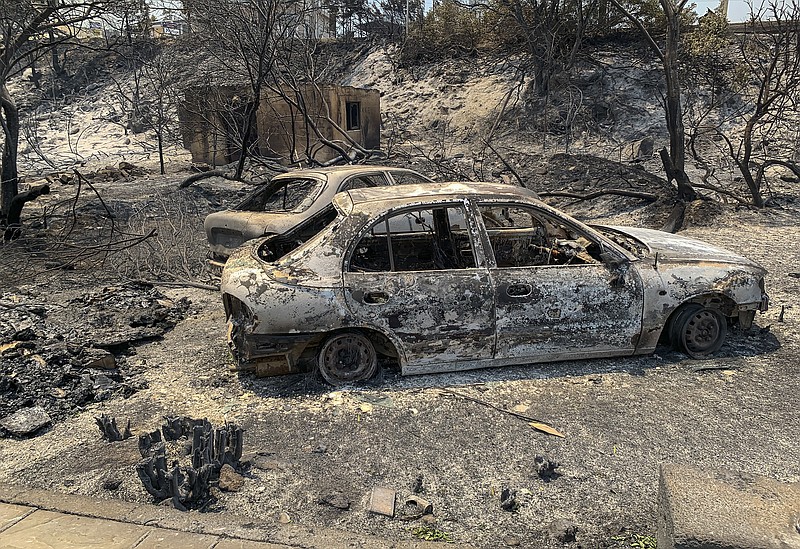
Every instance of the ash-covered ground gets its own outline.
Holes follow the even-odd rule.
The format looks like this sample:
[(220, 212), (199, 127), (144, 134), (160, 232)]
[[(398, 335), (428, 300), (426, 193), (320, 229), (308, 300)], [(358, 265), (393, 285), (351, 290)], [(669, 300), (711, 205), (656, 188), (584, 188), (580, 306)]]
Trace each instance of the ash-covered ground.
[[(652, 356), (529, 366), (404, 378), (390, 365), (368, 386), (333, 390), (311, 374), (262, 379), (230, 372), (223, 311), (218, 292), (161, 278), (163, 285), (142, 282), (187, 253), (184, 247), (152, 243), (146, 254), (109, 256), (101, 268), (93, 257), (70, 267), (48, 268), (59, 248), (31, 255), (21, 272), (36, 275), (5, 283), (0, 300), (3, 415), (21, 407), (41, 407), (49, 420), (32, 434), (0, 438), (0, 481), (144, 503), (153, 501), (135, 473), (141, 458), (136, 437), (159, 428), (167, 417), (207, 418), (217, 427), (232, 422), (244, 427), (243, 485), (232, 492), (215, 491), (204, 511), (260, 517), (268, 521), (320, 525), (397, 540), (415, 539), (415, 527), (434, 528), (456, 541), (486, 548), (502, 546), (559, 547), (564, 533), (576, 528), (576, 544), (585, 547), (617, 547), (637, 535), (654, 535), (658, 466), (665, 461), (762, 473), (783, 481), (800, 481), (800, 446), (795, 433), (800, 416), (796, 392), (800, 353), (796, 299), (800, 285), (800, 253), (794, 237), (800, 216), (788, 185), (775, 207), (760, 211), (692, 203), (686, 215), (695, 222), (683, 232), (755, 259), (767, 267), (772, 308), (749, 333), (734, 331), (717, 357), (699, 363), (663, 347)], [(148, 176), (147, 183), (133, 187), (119, 180), (98, 184), (98, 190), (114, 211), (138, 211), (140, 204), (182, 203), (190, 198), (172, 192), (181, 176)], [(202, 247), (201, 214), (237, 197), (238, 185), (211, 179), (201, 187), (185, 189), (199, 210), (184, 223), (186, 235), (169, 235), (170, 242)], [(661, 225), (668, 207), (629, 199), (597, 203), (598, 218)], [(393, 519), (366, 511), (371, 490), (380, 485), (398, 492), (398, 517)], [(105, 442), (94, 420), (103, 413), (116, 418), (120, 429), (130, 420), (134, 437), (120, 442)], [(498, 409), (512, 411), (544, 421), (566, 436), (555, 438)], [(6, 245), (7, 257), (17, 257), (54, 227)], [(412, 494), (431, 502), (433, 513), (422, 518), (402, 503)], [(583, 200), (560, 204), (591, 221), (591, 210)], [(570, 164), (558, 169), (552, 161), (547, 169), (557, 182), (565, 180)], [(559, 464), (556, 475), (541, 477), (541, 461)], [(104, 215), (87, 206), (84, 211), (96, 224)], [(198, 287), (213, 282), (200, 274)], [(500, 496), (514, 494), (512, 506)], [(134, 280), (131, 262), (139, 261)]]
[[(114, 86), (95, 83), (65, 100), (44, 100), (19, 79), (12, 87), (36, 137), (21, 150), (26, 186), (51, 181), (51, 193), (25, 207), (23, 237), (0, 246), (0, 426), (0, 481), (136, 502), (153, 502), (137, 476), (138, 438), (162, 426), (165, 417), (207, 418), (217, 427), (232, 422), (244, 427), (243, 483), (233, 491), (216, 492), (203, 511), (262, 518), (279, 528), (289, 521), (310, 527), (325, 526), (397, 540), (414, 540), (417, 527), (434, 528), (454, 541), (480, 547), (561, 547), (574, 533), (574, 547), (629, 547), (632, 540), (655, 533), (658, 465), (668, 462), (737, 469), (789, 482), (800, 482), (800, 409), (796, 389), (800, 367), (799, 318), (800, 268), (798, 181), (770, 176), (770, 207), (757, 212), (712, 194), (687, 205), (685, 233), (760, 261), (767, 269), (771, 308), (749, 332), (732, 331), (717, 357), (699, 363), (663, 347), (652, 356), (551, 364), (403, 378), (390, 365), (368, 386), (333, 390), (312, 374), (260, 379), (230, 372), (222, 303), (205, 264), (204, 215), (238, 201), (248, 186), (213, 178), (178, 191), (178, 183), (192, 172), (187, 152), (170, 143), (168, 176), (157, 175), (152, 134), (128, 134), (111, 99)], [(508, 163), (507, 167), (481, 144), (514, 82), (503, 64), (475, 59), (448, 61), (400, 74), (385, 52), (377, 51), (340, 70), (343, 84), (372, 85), (383, 91), (384, 137), (393, 162), (445, 179), (509, 179), (541, 193), (568, 192), (581, 195), (612, 189), (655, 194), (656, 200), (608, 195), (590, 199), (550, 195), (545, 200), (588, 222), (661, 228), (673, 208), (674, 189), (664, 181), (657, 154), (638, 153), (641, 140), (664, 135), (663, 115), (647, 87), (657, 81), (651, 66), (614, 68), (621, 53), (604, 53), (601, 80), (589, 66), (584, 76), (596, 88), (585, 130), (575, 134), (571, 154), (561, 153), (564, 138), (524, 132), (533, 119), (515, 94), (494, 145)], [(383, 517), (365, 510), (374, 487), (388, 487), (398, 492), (398, 518)], [(130, 420), (133, 437), (119, 442), (104, 441), (94, 419), (104, 414), (116, 418), (120, 429)], [(564, 439), (547, 435), (505, 410), (535, 418), (564, 433)], [(430, 502), (433, 513), (419, 517), (402, 503), (413, 494)], [(716, 173), (732, 189), (741, 188), (727, 162)], [(169, 447), (185, 464), (187, 439)], [(67, 167), (55, 173), (41, 155)], [(690, 175), (697, 181), (702, 170), (689, 166)]]

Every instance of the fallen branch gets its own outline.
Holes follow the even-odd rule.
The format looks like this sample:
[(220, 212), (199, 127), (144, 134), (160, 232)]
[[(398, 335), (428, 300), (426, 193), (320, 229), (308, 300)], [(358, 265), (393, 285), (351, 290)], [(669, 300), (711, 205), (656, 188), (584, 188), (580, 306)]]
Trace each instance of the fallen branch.
[(448, 389), (439, 389), (444, 393), (451, 395), (455, 397), (470, 401), (523, 420), (536, 429), (547, 434), (564, 438), (564, 435), (544, 422), (526, 415), (516, 412), (498, 407), (480, 399), (466, 395), (462, 393)]
[(521, 177), (509, 162), (490, 144), (488, 140), (484, 140), (484, 145), (490, 149), (498, 158), (502, 162), (506, 169), (510, 171), (517, 181), (520, 187), (526, 187)]
[(172, 282), (153, 280), (135, 280), (134, 282), (158, 286), (173, 287), (190, 287), (212, 291), (219, 291), (219, 286), (205, 284), (188, 281), (176, 281)]
[(192, 175), (183, 180), (179, 185), (179, 189), (187, 188), (198, 181), (214, 177), (221, 177), (228, 180), (235, 181), (242, 181), (233, 176), (233, 172), (225, 170), (210, 170), (212, 171), (200, 172)]
[(607, 189), (586, 194), (582, 194), (565, 191), (542, 192), (538, 193), (540, 197), (556, 197), (571, 198), (583, 201), (590, 200), (607, 195), (612, 195), (628, 197), (651, 201), (657, 201), (659, 196), (652, 193), (636, 191), (631, 191), (620, 189)]

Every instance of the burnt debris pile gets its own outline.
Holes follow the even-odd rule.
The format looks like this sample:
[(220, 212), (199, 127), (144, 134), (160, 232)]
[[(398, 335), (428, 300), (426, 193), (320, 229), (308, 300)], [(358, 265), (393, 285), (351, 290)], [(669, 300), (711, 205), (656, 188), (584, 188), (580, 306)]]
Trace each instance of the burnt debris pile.
[[(201, 509), (216, 500), (219, 488), (225, 489), (221, 484), (221, 473), (223, 469), (232, 470), (233, 475), (240, 476), (235, 471), (241, 469), (243, 430), (235, 424), (226, 424), (221, 428), (213, 428), (209, 420), (180, 417), (167, 417), (161, 429), (139, 436), (139, 449), (143, 458), (136, 467), (137, 473), (148, 493), (152, 495), (157, 504), (171, 499), (171, 504), (178, 510)], [(172, 460), (168, 466), (167, 452), (168, 444), (190, 458), (191, 465), (181, 466), (179, 460)]]
[(125, 398), (147, 385), (126, 367), (126, 356), (135, 344), (161, 336), (186, 316), (189, 306), (187, 299), (172, 301), (150, 284), (131, 283), (123, 285), (104, 287), (95, 291), (76, 295), (65, 306), (49, 302), (46, 291), (11, 291), (0, 294), (0, 436), (32, 436), (52, 422), (63, 419), (86, 404), (118, 397)]

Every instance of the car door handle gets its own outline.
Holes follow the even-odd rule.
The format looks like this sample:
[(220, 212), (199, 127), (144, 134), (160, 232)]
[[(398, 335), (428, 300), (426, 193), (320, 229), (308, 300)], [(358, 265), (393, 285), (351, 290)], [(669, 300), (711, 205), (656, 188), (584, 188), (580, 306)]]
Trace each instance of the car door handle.
[(506, 288), (506, 292), (507, 296), (512, 297), (527, 297), (531, 295), (532, 291), (532, 287), (530, 284), (518, 283), (513, 284), (509, 284)]
[(389, 298), (388, 293), (380, 291), (375, 292), (368, 292), (364, 294), (363, 298), (363, 302), (367, 304), (383, 304), (387, 302)]

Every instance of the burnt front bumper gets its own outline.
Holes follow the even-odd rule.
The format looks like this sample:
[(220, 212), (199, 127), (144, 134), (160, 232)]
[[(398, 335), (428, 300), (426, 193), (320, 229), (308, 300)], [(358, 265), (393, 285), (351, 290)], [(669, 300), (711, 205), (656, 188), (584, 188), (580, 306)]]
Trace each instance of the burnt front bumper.
[(299, 363), (300, 357), (305, 349), (319, 337), (315, 334), (258, 334), (253, 332), (258, 325), (258, 319), (244, 303), (232, 296), (224, 293), (223, 300), (227, 319), (227, 339), (234, 361), (231, 371), (254, 371), (257, 376), (271, 376), (296, 373), (304, 370)]

